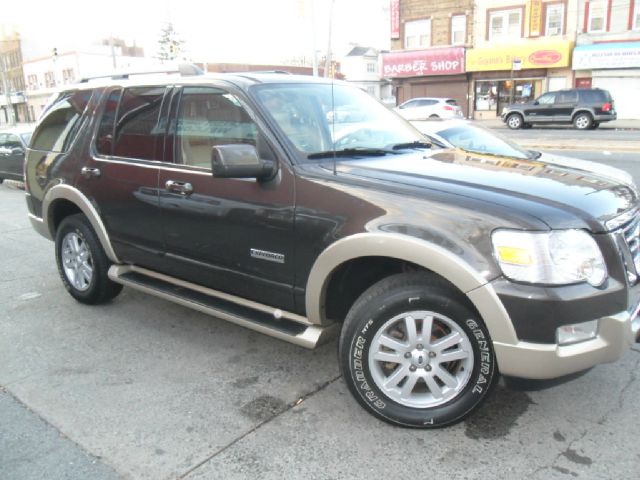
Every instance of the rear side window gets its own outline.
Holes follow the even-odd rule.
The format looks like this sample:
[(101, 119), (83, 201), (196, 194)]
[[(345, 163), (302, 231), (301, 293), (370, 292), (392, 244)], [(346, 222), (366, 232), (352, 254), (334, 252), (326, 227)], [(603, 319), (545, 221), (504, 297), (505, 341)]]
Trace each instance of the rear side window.
[(69, 148), (80, 126), (80, 120), (88, 104), (93, 92), (92, 90), (81, 90), (83, 91), (64, 92), (55, 100), (45, 113), (36, 130), (34, 133), (31, 144), (31, 149), (52, 152), (66, 152)]
[(610, 98), (607, 91), (601, 90), (588, 90), (580, 90), (580, 95), (583, 103), (593, 104), (600, 103), (604, 103), (610, 101)]
[(109, 93), (105, 103), (104, 109), (98, 131), (96, 143), (97, 152), (104, 155), (112, 155), (113, 151), (113, 144), (115, 120), (118, 105), (122, 91), (119, 89)]
[(556, 98), (555, 103), (559, 104), (576, 103), (578, 99), (578, 95), (576, 91), (562, 91), (557, 94)]
[(456, 100), (454, 99), (448, 99), (447, 98), (446, 103), (450, 105), (456, 106), (458, 105)]
[[(165, 87), (136, 87), (124, 90), (118, 109), (113, 136), (113, 155), (123, 157), (150, 160), (162, 160), (162, 152), (164, 131), (158, 122), (163, 96), (165, 92)], [(105, 120), (108, 125), (108, 119)]]

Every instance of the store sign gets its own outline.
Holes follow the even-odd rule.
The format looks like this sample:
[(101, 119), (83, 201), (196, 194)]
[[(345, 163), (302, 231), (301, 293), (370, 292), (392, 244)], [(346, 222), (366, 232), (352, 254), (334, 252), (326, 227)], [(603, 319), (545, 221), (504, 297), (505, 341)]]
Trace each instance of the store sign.
[(529, 26), (530, 36), (540, 36), (542, 33), (542, 0), (530, 0), (529, 17)]
[(395, 52), (383, 54), (382, 59), (384, 77), (405, 77), (439, 75), (459, 74), (465, 72), (464, 53), (465, 48), (439, 48), (416, 51)]
[(391, 39), (400, 39), (400, 0), (390, 0), (390, 10), (391, 32)]
[(536, 41), (507, 47), (481, 48), (468, 49), (466, 53), (466, 72), (511, 70), (515, 59), (521, 59), (521, 69), (568, 67), (571, 57), (572, 42), (562, 42), (544, 43)]
[(640, 67), (640, 42), (624, 42), (626, 43), (606, 44), (599, 44), (578, 46), (574, 49), (572, 66), (573, 70), (594, 69), (629, 68)]

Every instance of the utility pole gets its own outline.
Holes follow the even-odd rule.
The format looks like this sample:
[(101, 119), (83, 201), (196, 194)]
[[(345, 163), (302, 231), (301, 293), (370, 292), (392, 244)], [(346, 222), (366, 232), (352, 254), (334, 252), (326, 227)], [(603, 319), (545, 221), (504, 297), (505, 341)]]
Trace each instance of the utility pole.
[(313, 72), (313, 76), (316, 77), (318, 76), (318, 62), (316, 44), (316, 37), (315, 14), (315, 0), (310, 0), (311, 6), (311, 23), (312, 45), (313, 53), (312, 58)]
[(328, 42), (326, 57), (325, 62), (325, 66), (324, 77), (328, 77), (330, 69), (331, 63), (332, 51), (331, 53), (332, 35), (333, 12), (335, 0), (331, 0), (329, 19)]
[(11, 101), (11, 95), (9, 90), (8, 69), (6, 66), (6, 61), (4, 52), (0, 52), (0, 74), (2, 82), (2, 86), (5, 98), (8, 124), (14, 127), (15, 123), (15, 118), (13, 108)]

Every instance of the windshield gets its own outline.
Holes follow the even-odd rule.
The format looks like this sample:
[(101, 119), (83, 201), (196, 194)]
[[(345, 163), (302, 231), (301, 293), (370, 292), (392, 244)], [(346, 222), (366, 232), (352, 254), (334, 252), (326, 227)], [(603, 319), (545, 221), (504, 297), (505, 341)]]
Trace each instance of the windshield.
[(410, 124), (363, 91), (355, 87), (341, 84), (264, 84), (255, 87), (257, 100), (276, 123), (302, 157), (321, 158), (315, 154), (339, 151), (375, 151), (379, 154), (381, 150), (392, 149), (402, 144), (404, 148), (424, 148), (424, 137)]
[(468, 124), (458, 126), (438, 131), (438, 135), (442, 137), (454, 146), (470, 152), (503, 156), (521, 159), (529, 159), (534, 158), (534, 154), (522, 148), (516, 144), (498, 134), (480, 127)]

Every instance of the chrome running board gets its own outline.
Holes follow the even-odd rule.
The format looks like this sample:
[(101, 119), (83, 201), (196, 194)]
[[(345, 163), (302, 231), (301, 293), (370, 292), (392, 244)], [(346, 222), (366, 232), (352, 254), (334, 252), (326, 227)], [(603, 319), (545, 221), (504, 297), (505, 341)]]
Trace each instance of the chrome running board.
[(202, 286), (139, 267), (128, 265), (112, 265), (108, 272), (109, 278), (115, 282), (231, 322), (279, 339), (307, 348), (313, 348), (327, 342), (337, 334), (340, 325), (334, 323), (326, 326), (314, 325), (305, 317)]

